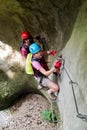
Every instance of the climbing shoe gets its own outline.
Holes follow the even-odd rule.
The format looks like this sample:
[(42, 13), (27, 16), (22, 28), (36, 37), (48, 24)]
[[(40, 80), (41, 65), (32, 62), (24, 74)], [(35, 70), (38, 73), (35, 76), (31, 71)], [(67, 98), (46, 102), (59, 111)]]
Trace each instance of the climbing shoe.
[(42, 85), (39, 84), (38, 87), (39, 91), (40, 90), (42, 89)]
[(57, 98), (57, 96), (53, 93), (49, 94), (48, 94), (50, 99), (52, 100), (56, 100)]

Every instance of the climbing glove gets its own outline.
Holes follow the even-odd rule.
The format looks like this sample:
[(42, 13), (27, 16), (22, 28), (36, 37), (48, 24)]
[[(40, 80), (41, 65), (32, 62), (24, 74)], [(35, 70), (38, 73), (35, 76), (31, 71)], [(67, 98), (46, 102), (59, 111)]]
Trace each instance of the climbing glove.
[(51, 53), (53, 56), (56, 55), (57, 51), (56, 53), (56, 50), (52, 50)]

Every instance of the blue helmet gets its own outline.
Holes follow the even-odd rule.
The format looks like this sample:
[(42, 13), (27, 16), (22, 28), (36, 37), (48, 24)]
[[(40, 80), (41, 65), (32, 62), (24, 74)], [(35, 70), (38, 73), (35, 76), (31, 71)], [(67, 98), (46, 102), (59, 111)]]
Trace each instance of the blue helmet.
[(40, 45), (39, 44), (35, 42), (36, 43), (31, 44), (29, 47), (30, 53), (34, 54), (40, 51), (41, 50), (42, 50)]

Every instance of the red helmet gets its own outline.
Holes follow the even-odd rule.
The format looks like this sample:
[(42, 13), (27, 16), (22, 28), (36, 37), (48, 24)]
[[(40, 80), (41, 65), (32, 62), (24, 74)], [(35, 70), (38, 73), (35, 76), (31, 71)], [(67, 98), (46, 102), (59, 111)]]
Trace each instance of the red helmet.
[(25, 32), (22, 32), (21, 36), (22, 40), (29, 38), (31, 35), (28, 31), (23, 31)]

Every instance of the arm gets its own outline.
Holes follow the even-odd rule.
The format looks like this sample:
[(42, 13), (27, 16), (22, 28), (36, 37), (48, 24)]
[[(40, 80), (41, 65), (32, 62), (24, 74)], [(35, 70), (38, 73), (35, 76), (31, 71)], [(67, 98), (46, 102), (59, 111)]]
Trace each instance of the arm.
[(43, 54), (46, 55), (51, 55), (51, 51), (49, 50), (47, 51), (43, 51)]
[(32, 62), (33, 67), (37, 69), (39, 71), (46, 76), (48, 76), (52, 73), (54, 72), (55, 68), (56, 67), (53, 67), (49, 70), (47, 71), (41, 66), (39, 62), (35, 61)]
[(44, 55), (54, 55), (52, 56), (56, 55), (57, 51), (56, 53), (56, 50), (50, 50), (52, 51), (49, 50), (47, 51), (43, 51)]
[(28, 53), (27, 52), (25, 48), (22, 48), (21, 50), (22, 56), (26, 59)]
[(47, 71), (42, 67), (39, 69), (40, 72), (46, 76), (48, 76), (52, 73), (54, 72), (55, 68), (54, 67)]

